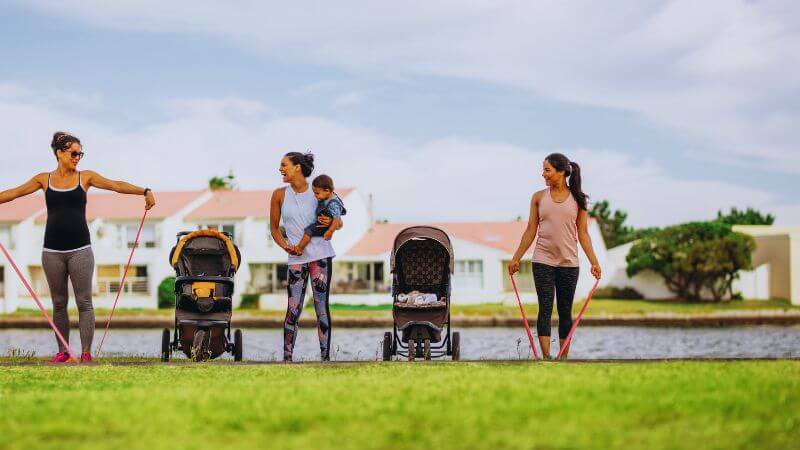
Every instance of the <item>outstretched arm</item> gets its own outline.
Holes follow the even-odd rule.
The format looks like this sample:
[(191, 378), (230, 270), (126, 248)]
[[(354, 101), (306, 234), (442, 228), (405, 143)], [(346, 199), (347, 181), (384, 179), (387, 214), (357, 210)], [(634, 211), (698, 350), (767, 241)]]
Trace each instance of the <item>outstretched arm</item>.
[(530, 247), (536, 237), (538, 231), (539, 215), (538, 211), (539, 193), (535, 193), (531, 198), (529, 220), (525, 231), (522, 236), (520, 243), (509, 265), (508, 270), (510, 275), (516, 273), (519, 269), (521, 259)]
[(33, 193), (40, 189), (43, 189), (42, 176), (47, 174), (38, 174), (20, 186), (0, 192), (0, 204), (3, 204)]
[(145, 188), (140, 187), (123, 181), (110, 180), (93, 171), (86, 171), (82, 172), (86, 177), (89, 186), (124, 194), (145, 195), (145, 208), (149, 211), (155, 204), (154, 194), (149, 189), (145, 194)]
[(594, 251), (591, 237), (588, 232), (588, 213), (584, 210), (579, 210), (577, 222), (578, 234), (578, 239), (591, 264), (591, 273), (596, 279), (600, 279), (602, 272)]

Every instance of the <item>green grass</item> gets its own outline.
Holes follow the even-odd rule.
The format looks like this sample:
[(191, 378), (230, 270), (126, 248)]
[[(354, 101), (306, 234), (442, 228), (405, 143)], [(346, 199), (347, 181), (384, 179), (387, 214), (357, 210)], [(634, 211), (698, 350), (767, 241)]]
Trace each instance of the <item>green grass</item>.
[(44, 365), (0, 367), (0, 448), (5, 449), (173, 449), (177, 448), (376, 449), (426, 449), (637, 448), (779, 449), (796, 448), (800, 418), (800, 361), (750, 361), (734, 362), (600, 363), (591, 364), (527, 363), (404, 363), (268, 365), (197, 364), (70, 367)]
[[(706, 314), (724, 311), (756, 311), (775, 310), (784, 311), (789, 310), (800, 311), (800, 306), (791, 305), (788, 301), (776, 299), (763, 301), (759, 300), (734, 301), (723, 303), (692, 303), (668, 300), (635, 300), (593, 299), (586, 313), (588, 317), (625, 314), (636, 315), (651, 313), (672, 313), (686, 315)], [(515, 317), (520, 313), (516, 304), (506, 305), (498, 303), (484, 303), (471, 305), (452, 305), (453, 316), (478, 317), (486, 316)], [(332, 303), (331, 308), (332, 313), (341, 318), (357, 317), (372, 318), (391, 317), (391, 305), (349, 305)], [(118, 309), (114, 316), (135, 317), (171, 317), (174, 313), (173, 309)], [(285, 315), (285, 311), (267, 310), (251, 310), (238, 310), (235, 314), (262, 317), (272, 317), (281, 318)], [(22, 309), (6, 316), (15, 317), (31, 317), (40, 315), (38, 310)], [(525, 304), (527, 314), (535, 314), (538, 310), (536, 303)], [(99, 308), (95, 311), (98, 317), (107, 317), (111, 310)]]

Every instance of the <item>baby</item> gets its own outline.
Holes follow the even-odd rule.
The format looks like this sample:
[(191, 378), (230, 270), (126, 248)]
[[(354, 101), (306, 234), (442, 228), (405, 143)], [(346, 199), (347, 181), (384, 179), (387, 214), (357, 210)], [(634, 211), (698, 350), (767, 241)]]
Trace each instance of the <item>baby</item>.
[(332, 178), (326, 175), (320, 175), (313, 180), (312, 187), (314, 194), (318, 201), (316, 212), (316, 217), (323, 216), (331, 218), (332, 222), (327, 226), (315, 222), (306, 227), (304, 234), (300, 241), (295, 248), (295, 254), (300, 255), (309, 243), (312, 237), (317, 237), (322, 236), (326, 240), (330, 240), (336, 230), (342, 227), (342, 223), (341, 216), (345, 215), (346, 211), (342, 201), (334, 191), (334, 186)]

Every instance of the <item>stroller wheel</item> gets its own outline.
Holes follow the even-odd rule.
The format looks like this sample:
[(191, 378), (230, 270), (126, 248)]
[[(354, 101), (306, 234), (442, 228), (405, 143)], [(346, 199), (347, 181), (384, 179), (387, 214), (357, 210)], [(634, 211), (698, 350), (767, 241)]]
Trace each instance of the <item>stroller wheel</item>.
[(170, 358), (171, 351), (170, 338), (170, 331), (168, 328), (164, 328), (162, 335), (162, 341), (161, 362), (168, 362)]
[(240, 329), (236, 329), (234, 335), (234, 347), (233, 351), (234, 355), (234, 361), (242, 361), (243, 351), (243, 343), (242, 332)]
[(423, 342), (423, 355), (425, 360), (431, 360), (431, 344), (430, 339), (425, 339)]
[(460, 332), (454, 332), (451, 337), (452, 341), (452, 361), (456, 361), (460, 359)]
[(384, 335), (383, 344), (383, 361), (390, 361), (393, 354), (393, 334), (387, 331)]
[(192, 347), (191, 352), (192, 360), (196, 362), (200, 362), (205, 361), (207, 357), (206, 344), (206, 331), (199, 329), (194, 334)]
[(415, 343), (413, 339), (409, 339), (408, 342), (408, 360), (409, 362), (413, 362), (415, 358), (416, 348), (416, 347)]

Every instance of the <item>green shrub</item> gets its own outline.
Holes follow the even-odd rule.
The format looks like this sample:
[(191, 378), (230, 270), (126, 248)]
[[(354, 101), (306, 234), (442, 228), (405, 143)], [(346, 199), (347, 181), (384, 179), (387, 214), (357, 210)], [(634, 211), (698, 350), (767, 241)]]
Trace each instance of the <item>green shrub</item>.
[(173, 275), (162, 280), (158, 287), (158, 308), (162, 309), (175, 308), (175, 278)]
[(643, 295), (635, 289), (631, 287), (624, 287), (608, 286), (606, 287), (598, 288), (595, 292), (595, 298), (613, 299), (634, 300), (644, 299)]
[(645, 237), (635, 243), (626, 258), (628, 275), (633, 276), (645, 270), (652, 270), (662, 277), (668, 289), (679, 297), (689, 301), (700, 301), (708, 299), (715, 301), (733, 297), (732, 282), (737, 278), (739, 270), (750, 270), (752, 266), (752, 253), (756, 246), (754, 239), (744, 234), (733, 232), (730, 225), (715, 221), (710, 222), (696, 222), (668, 227)]
[(239, 309), (260, 309), (260, 294), (242, 294), (242, 297)]

